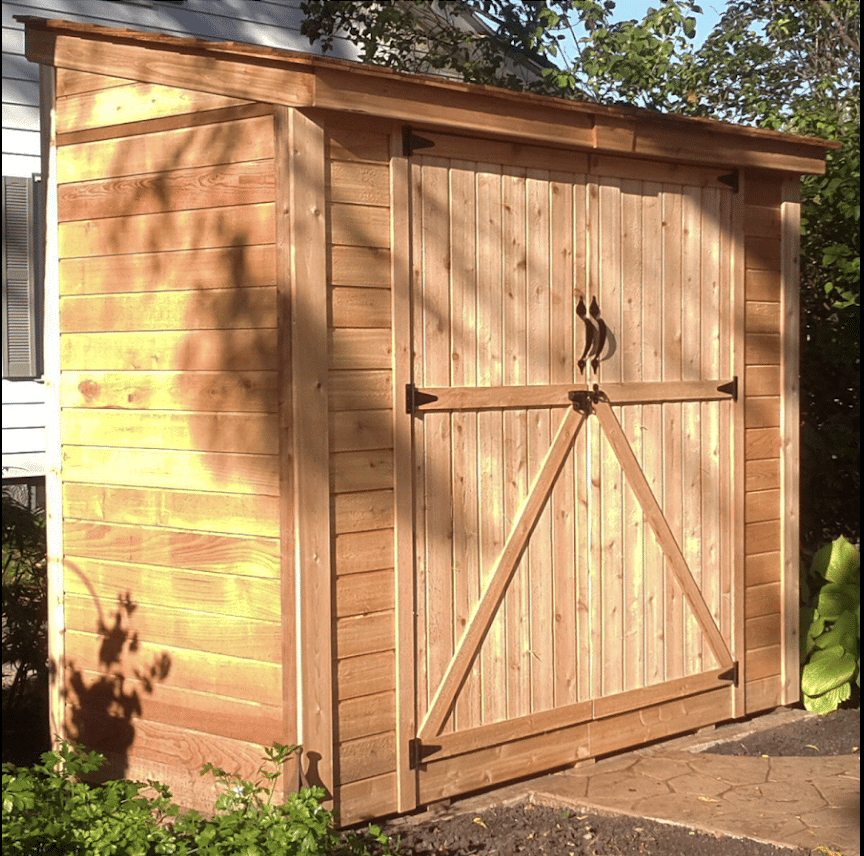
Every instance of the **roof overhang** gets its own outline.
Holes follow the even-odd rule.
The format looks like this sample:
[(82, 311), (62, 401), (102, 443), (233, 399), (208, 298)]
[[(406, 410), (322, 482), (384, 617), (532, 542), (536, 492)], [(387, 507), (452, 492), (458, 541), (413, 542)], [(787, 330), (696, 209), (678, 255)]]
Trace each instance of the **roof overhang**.
[(413, 74), (316, 55), (229, 42), (219, 42), (26, 16), (15, 16), (26, 25), (25, 54), (29, 60), (45, 65), (298, 108), (314, 108), (386, 118), (420, 127), (589, 151), (684, 163), (778, 170), (793, 173), (824, 173), (826, 149), (840, 148), (838, 143), (705, 119), (661, 114), (646, 110), (605, 106), (453, 81), (446, 78)]

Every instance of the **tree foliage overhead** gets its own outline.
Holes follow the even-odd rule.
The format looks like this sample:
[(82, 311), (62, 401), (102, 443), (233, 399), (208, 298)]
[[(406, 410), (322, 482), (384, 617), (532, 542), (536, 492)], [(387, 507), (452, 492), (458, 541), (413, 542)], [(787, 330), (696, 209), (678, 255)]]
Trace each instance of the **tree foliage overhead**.
[(695, 41), (698, 7), (695, 0), (660, 0), (639, 20), (616, 21), (613, 0), (401, 0), (367, 3), (306, 0), (303, 32), (327, 50), (340, 35), (360, 45), (362, 60), (406, 71), (451, 73), (469, 82), (492, 84), (608, 104), (627, 104), (659, 111), (707, 117), (840, 141), (842, 148), (828, 153), (825, 176), (805, 176), (802, 182), (802, 344), (803, 524), (805, 543), (836, 535), (838, 529), (854, 540), (860, 536), (858, 432), (859, 418), (860, 216), (860, 0), (729, 0), (715, 28), (698, 48)]

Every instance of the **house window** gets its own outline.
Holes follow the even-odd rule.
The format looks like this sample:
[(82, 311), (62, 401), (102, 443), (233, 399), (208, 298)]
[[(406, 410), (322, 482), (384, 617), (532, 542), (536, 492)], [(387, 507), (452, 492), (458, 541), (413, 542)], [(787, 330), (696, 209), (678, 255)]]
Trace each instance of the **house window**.
[(31, 177), (3, 177), (2, 188), (3, 277), (2, 282), (3, 317), (2, 336), (2, 378), (16, 379), (33, 378), (41, 376), (42, 278), (41, 251), (41, 178), (35, 175)]

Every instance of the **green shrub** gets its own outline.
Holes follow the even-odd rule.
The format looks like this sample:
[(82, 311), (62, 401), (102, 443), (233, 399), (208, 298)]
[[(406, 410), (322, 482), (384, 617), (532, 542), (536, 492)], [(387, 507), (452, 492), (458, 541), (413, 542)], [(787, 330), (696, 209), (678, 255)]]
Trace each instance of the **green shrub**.
[(24, 705), (31, 677), (35, 678), (38, 686), (47, 688), (48, 673), (47, 654), (47, 604), (46, 545), (43, 513), (31, 510), (4, 492), (2, 496), (2, 660), (5, 675), (11, 667), (14, 676), (11, 685), (3, 692), (4, 716), (17, 713)]
[[(32, 856), (162, 856), (312, 856), (317, 853), (333, 856), (358, 856), (371, 853), (390, 853), (389, 841), (377, 827), (370, 826), (367, 833), (339, 835), (334, 828), (332, 814), (320, 805), (326, 793), (320, 788), (303, 788), (281, 805), (273, 805), (273, 797), (282, 766), (298, 748), (275, 744), (268, 750), (257, 781), (250, 782), (207, 763), (201, 774), (212, 774), (227, 789), (217, 800), (213, 817), (206, 818), (193, 810), (181, 816), (168, 788), (160, 783), (112, 780), (100, 785), (87, 784), (81, 777), (99, 770), (105, 757), (68, 744), (42, 756), (42, 763), (23, 770), (4, 763), (2, 779), (3, 808), (2, 853)], [(147, 787), (156, 795), (141, 795)]]
[(801, 683), (804, 705), (808, 710), (824, 714), (833, 711), (853, 697), (853, 683), (860, 697), (860, 552), (841, 536), (815, 553), (810, 569), (802, 574), (801, 645), (802, 673)]

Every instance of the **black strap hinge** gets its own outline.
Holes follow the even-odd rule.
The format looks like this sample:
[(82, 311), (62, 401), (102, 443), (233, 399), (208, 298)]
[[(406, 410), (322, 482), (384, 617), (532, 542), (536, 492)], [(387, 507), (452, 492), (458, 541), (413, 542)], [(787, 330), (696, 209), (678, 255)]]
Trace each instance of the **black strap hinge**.
[(738, 377), (734, 376), (732, 380), (717, 387), (717, 391), (726, 394), (730, 395), (733, 401), (738, 401)]
[(718, 676), (721, 681), (727, 681), (732, 683), (735, 687), (739, 687), (739, 662), (735, 661), (729, 669)]
[(406, 384), (406, 400), (405, 398), (406, 413), (413, 414), (423, 405), (432, 403), (438, 400), (438, 396), (418, 390), (413, 383)]
[(441, 745), (423, 744), (421, 738), (414, 738), (409, 741), (408, 747), (409, 749), (409, 769), (418, 769), (423, 763), (425, 758), (441, 749)]
[(739, 172), (737, 169), (732, 172), (718, 177), (718, 181), (731, 188), (734, 193), (739, 193)]
[(430, 148), (435, 146), (433, 141), (413, 133), (411, 126), (404, 126), (402, 131), (403, 147), (403, 156), (410, 157), (416, 149)]

